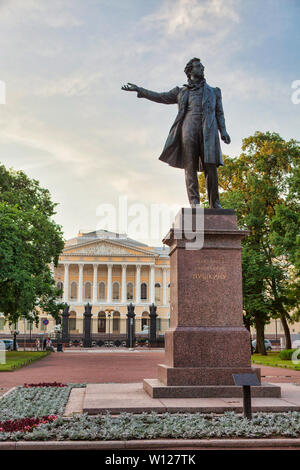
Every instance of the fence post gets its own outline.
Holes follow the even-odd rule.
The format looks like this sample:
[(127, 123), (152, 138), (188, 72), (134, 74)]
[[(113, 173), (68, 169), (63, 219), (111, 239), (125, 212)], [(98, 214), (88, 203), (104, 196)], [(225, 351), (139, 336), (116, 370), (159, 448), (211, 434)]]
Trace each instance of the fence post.
[(70, 317), (69, 310), (70, 306), (66, 304), (62, 314), (62, 342), (65, 343), (69, 343), (70, 339), (69, 332), (69, 315)]
[(83, 307), (85, 308), (84, 315), (84, 332), (83, 347), (87, 347), (88, 348), (92, 346), (91, 331), (91, 319), (92, 315), (91, 311), (92, 307), (89, 303)]
[(151, 345), (153, 345), (155, 342), (156, 344), (156, 319), (158, 315), (156, 314), (157, 307), (153, 302), (150, 306), (150, 315), (149, 313), (150, 321), (150, 325), (149, 340)]
[(127, 307), (128, 312), (127, 313), (127, 337), (126, 346), (130, 348), (132, 348), (135, 341), (135, 317), (136, 315), (134, 311), (134, 306), (131, 302)]

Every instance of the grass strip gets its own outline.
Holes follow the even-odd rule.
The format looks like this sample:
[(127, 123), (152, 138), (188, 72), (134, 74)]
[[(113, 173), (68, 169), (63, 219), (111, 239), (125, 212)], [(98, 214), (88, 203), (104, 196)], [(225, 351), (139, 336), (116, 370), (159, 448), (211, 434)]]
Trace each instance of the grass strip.
[(36, 352), (32, 351), (28, 352), (29, 351), (6, 351), (6, 364), (0, 364), (0, 372), (12, 371), (17, 369), (28, 365), (35, 361), (39, 360), (49, 355), (51, 353), (48, 351)]

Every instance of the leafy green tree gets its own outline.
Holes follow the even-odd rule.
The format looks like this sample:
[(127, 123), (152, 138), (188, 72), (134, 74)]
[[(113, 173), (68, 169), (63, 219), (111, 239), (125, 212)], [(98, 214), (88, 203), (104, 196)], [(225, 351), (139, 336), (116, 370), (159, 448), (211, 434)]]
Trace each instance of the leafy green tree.
[[(285, 141), (277, 133), (257, 132), (253, 135), (243, 140), (242, 152), (240, 156), (235, 158), (224, 157), (225, 163), (219, 173), (219, 184), (222, 189), (221, 198), (222, 206), (226, 208), (234, 208), (237, 213), (239, 228), (249, 230), (249, 236), (244, 239), (242, 255), (243, 265), (243, 296), (246, 324), (254, 324), (257, 332), (257, 351), (265, 355), (264, 338), (264, 326), (273, 318), (280, 318), (285, 333), (287, 349), (291, 347), (291, 341), (288, 320), (294, 320), (290, 313), (298, 311), (299, 296), (295, 295), (298, 289), (297, 278), (299, 271), (299, 166), (300, 146), (295, 140)], [(200, 176), (200, 196), (204, 196), (204, 179)]]
[(63, 304), (56, 302), (60, 293), (55, 284), (50, 268), (51, 263), (56, 266), (64, 245), (63, 235), (60, 226), (55, 223), (52, 217), (55, 213), (56, 204), (52, 202), (49, 191), (40, 187), (38, 181), (28, 178), (24, 172), (20, 171), (8, 170), (1, 164), (0, 169), (0, 309), (10, 324), (16, 324), (19, 318), (24, 317), (30, 319), (34, 318), (35, 323), (38, 324), (38, 314), (41, 308), (57, 319)]

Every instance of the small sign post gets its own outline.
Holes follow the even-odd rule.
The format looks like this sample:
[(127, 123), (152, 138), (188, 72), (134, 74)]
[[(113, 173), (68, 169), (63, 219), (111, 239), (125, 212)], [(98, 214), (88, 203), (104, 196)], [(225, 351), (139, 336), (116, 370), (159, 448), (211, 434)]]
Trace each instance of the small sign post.
[(260, 384), (256, 373), (243, 373), (241, 374), (233, 374), (235, 385), (243, 387), (243, 401), (244, 417), (250, 420), (252, 419), (251, 396), (251, 386), (259, 386)]

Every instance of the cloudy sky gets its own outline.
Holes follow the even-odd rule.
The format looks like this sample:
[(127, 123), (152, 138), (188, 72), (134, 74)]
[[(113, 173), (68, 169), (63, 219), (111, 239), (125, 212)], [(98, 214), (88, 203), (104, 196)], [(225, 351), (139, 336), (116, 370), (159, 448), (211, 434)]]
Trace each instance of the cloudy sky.
[(183, 171), (157, 161), (176, 113), (176, 106), (167, 106), (137, 99), (135, 93), (120, 91), (121, 85), (129, 81), (156, 91), (165, 91), (187, 82), (183, 70), (187, 61), (194, 56), (201, 58), (205, 66), (207, 83), (222, 89), (227, 128), (233, 141), (230, 146), (223, 145), (224, 154), (239, 155), (242, 139), (258, 130), (279, 132), (284, 138), (299, 138), (300, 105), (292, 104), (292, 81), (300, 80), (299, 59), (299, 32), (300, 0), (50, 0), (0, 0), (1, 71), (0, 80), (6, 84), (6, 104), (0, 104), (0, 134), (1, 162), (7, 166), (23, 170), (50, 190), (53, 198), (58, 204), (56, 221), (63, 226), (66, 239), (75, 236), (79, 230), (92, 230), (102, 227), (100, 213), (104, 203), (118, 207), (119, 196), (127, 196), (129, 205), (143, 202), (148, 208), (152, 204), (187, 205)]

